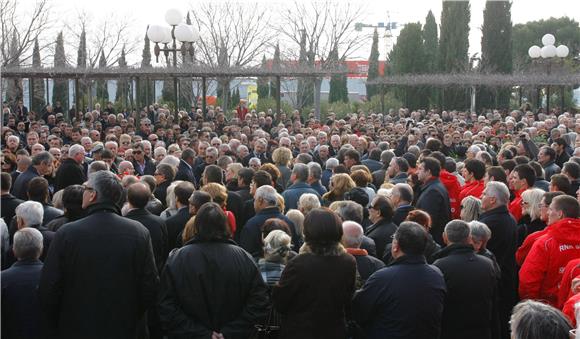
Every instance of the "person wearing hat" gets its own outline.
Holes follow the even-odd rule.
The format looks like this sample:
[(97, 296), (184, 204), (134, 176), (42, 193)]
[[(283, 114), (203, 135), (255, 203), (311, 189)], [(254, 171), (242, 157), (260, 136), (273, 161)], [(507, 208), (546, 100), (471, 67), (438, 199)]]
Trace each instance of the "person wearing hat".
[(86, 180), (85, 169), (84, 171), (83, 164), (85, 158), (84, 154), (85, 150), (83, 146), (76, 144), (70, 147), (68, 151), (68, 157), (62, 161), (62, 162), (56, 173), (56, 192), (67, 187), (74, 184), (82, 185)]

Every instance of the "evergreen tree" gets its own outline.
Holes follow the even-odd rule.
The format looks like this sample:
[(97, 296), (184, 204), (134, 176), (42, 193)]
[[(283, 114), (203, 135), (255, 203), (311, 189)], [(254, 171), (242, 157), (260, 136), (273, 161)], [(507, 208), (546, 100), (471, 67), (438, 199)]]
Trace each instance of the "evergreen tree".
[[(443, 73), (462, 73), (467, 71), (469, 65), (468, 61), (470, 9), (470, 5), (468, 1), (444, 1), (442, 10), (441, 21), (441, 35), (439, 47), (439, 70)], [(465, 88), (446, 88), (443, 93), (443, 103), (444, 107), (452, 109), (464, 109), (469, 107), (469, 98)]]
[[(372, 45), (368, 63), (368, 69), (367, 82), (378, 78), (379, 74), (379, 41), (378, 32), (376, 28), (375, 29), (373, 35)], [(367, 84), (366, 87), (367, 94), (366, 95), (368, 101), (370, 101), (372, 97), (378, 93), (378, 85), (371, 85)]]
[[(68, 107), (67, 102), (68, 102), (67, 97), (68, 82), (64, 79), (54, 79), (53, 93), (52, 98), (52, 102), (53, 106), (57, 101), (60, 101), (63, 107)], [(57, 35), (56, 43), (54, 61), (54, 68), (62, 68), (66, 67), (66, 57), (65, 53), (64, 44), (63, 33), (61, 32)]]
[[(305, 107), (313, 105), (314, 84), (312, 80), (308, 78), (300, 77), (297, 83), (297, 108), (301, 109)], [(303, 30), (301, 34), (300, 47), (299, 62), (299, 66), (304, 67), (308, 67), (314, 65), (314, 57), (313, 52), (307, 49), (307, 45), (306, 34)]]
[[(261, 76), (257, 78), (257, 88), (258, 98), (265, 98), (269, 97), (269, 77), (265, 77)], [(265, 55), (264, 54), (262, 60), (261, 65), (261, 69), (265, 71), (266, 69), (267, 71), (267, 60)]]
[[(138, 99), (137, 105), (143, 106), (147, 106), (155, 101), (154, 94), (154, 82), (146, 78), (139, 78), (139, 92), (137, 93)], [(150, 47), (150, 40), (145, 33), (144, 42), (144, 46), (142, 54), (141, 68), (148, 68), (152, 67), (151, 60), (152, 62), (152, 57)]]
[[(105, 107), (106, 104), (109, 100), (107, 81), (108, 80), (97, 80), (97, 84), (96, 91), (97, 101), (101, 102), (102, 107)], [(99, 60), (99, 65), (98, 63), (99, 68), (106, 68), (106, 59), (103, 51), (101, 51), (101, 54)]]
[[(218, 91), (218, 97), (220, 97), (222, 107), (225, 111), (230, 105), (230, 79), (226, 77), (218, 79), (218, 87), (220, 88)], [(220, 47), (218, 55), (218, 67), (228, 67), (229, 63), (227, 49), (223, 41), (222, 40)], [(240, 102), (238, 101), (236, 105)]]
[[(348, 92), (346, 80), (346, 75), (342, 74), (332, 75), (330, 82), (329, 99), (329, 103), (338, 102), (348, 102)], [(340, 66), (341, 63), (339, 59), (337, 46), (329, 55), (330, 66)]]
[[(130, 90), (128, 81), (125, 79), (118, 79), (117, 82), (117, 86), (116, 90), (115, 101), (122, 104), (124, 109), (125, 107), (126, 109), (128, 95)], [(125, 46), (123, 46), (120, 57), (118, 61), (119, 68), (123, 69), (127, 68), (126, 56), (125, 51)]]
[[(411, 23), (406, 25), (401, 31), (396, 44), (390, 54), (390, 63), (393, 74), (401, 75), (402, 74), (420, 74), (424, 73), (426, 67), (424, 45), (423, 41), (422, 28), (420, 23)], [(396, 95), (404, 102), (406, 106), (412, 109), (425, 108), (428, 103), (424, 87), (406, 87), (400, 88), (396, 91)]]
[(239, 89), (237, 86), (232, 92), (231, 96), (231, 100), (230, 109), (233, 109), (239, 104), (240, 100), (240, 94)]
[[(438, 48), (439, 50), (438, 31), (437, 24), (434, 15), (430, 9), (427, 16), (423, 28), (423, 35), (425, 58), (425, 73), (437, 73), (438, 69)], [(427, 86), (426, 89), (430, 104), (434, 104), (437, 103), (438, 95), (437, 89), (431, 86)]]
[[(87, 57), (86, 32), (83, 26), (83, 29), (81, 33), (77, 55), (77, 68), (87, 68)], [(82, 109), (88, 105), (87, 99), (87, 87), (85, 81), (81, 79), (78, 83), (77, 91), (79, 92), (77, 96), (81, 102), (75, 103), (77, 109)]]
[[(34, 93), (30, 109), (39, 112), (43, 109), (46, 104), (44, 96), (45, 94), (45, 90), (44, 79), (35, 79), (31, 78), (30, 81), (33, 81), (33, 85), (32, 85)], [(33, 52), (33, 67), (38, 68), (42, 67), (38, 39), (35, 39), (35, 42)]]
[[(502, 1), (488, 1), (484, 10), (484, 21), (482, 29), (482, 44), (481, 65), (480, 70), (484, 73), (497, 73), (510, 74), (512, 71), (512, 33), (511, 10), (511, 3)], [(478, 96), (478, 107), (495, 108), (509, 108), (510, 94), (510, 89), (506, 88), (487, 88), (483, 87)]]
[[(21, 78), (14, 78), (8, 80), (8, 85), (6, 91), (6, 96), (9, 103), (16, 105), (18, 101), (23, 99), (23, 87)], [(19, 55), (16, 53), (19, 49), (19, 43), (16, 30), (14, 30), (12, 35), (11, 42), (12, 49), (10, 58), (11, 60), (8, 66), (11, 67), (16, 67), (20, 66), (20, 62)]]
[[(281, 63), (280, 50), (279, 43), (277, 43), (275, 49), (273, 58), (272, 63), (272, 69), (275, 70), (279, 70), (281, 67)], [(274, 77), (270, 78), (270, 85), (269, 92), (271, 97), (275, 98), (278, 90), (276, 83), (276, 79), (277, 78)]]

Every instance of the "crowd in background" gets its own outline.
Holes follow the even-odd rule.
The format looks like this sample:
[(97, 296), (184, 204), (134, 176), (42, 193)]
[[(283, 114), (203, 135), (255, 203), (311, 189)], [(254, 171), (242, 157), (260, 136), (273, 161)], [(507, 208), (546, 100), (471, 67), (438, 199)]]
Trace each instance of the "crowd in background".
[(2, 113), (1, 197), (2, 275), (2, 335), (8, 338), (434, 338), (569, 338), (569, 330), (576, 326), (575, 305), (580, 296), (580, 118), (574, 111), (490, 110), (479, 114), (460, 111), (412, 111), (403, 108), (383, 113), (357, 112), (341, 118), (330, 112), (322, 121), (312, 112), (254, 112), (240, 106), (235, 112), (224, 112), (218, 107), (175, 112), (156, 103), (138, 112), (116, 112), (110, 103), (86, 113), (48, 106), (40, 113), (30, 111), (20, 102), (14, 108), (5, 104)]

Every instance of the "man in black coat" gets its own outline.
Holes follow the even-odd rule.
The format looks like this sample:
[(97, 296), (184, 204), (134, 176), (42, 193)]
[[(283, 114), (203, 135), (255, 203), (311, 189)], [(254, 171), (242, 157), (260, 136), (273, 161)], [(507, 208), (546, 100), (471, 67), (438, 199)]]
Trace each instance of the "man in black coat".
[(250, 185), (252, 181), (254, 174), (254, 170), (250, 168), (241, 168), (238, 173), (238, 188), (236, 192), (244, 203), (249, 200), (253, 198), (250, 192)]
[(42, 176), (52, 173), (53, 169), (53, 164), (54, 158), (48, 151), (44, 151), (39, 153), (32, 158), (32, 163), (27, 170), (20, 174), (13, 184), (12, 189), (12, 193), (16, 198), (24, 200), (28, 200), (27, 194), (28, 186), (29, 182), (35, 177)]
[(500, 301), (500, 312), (501, 338), (509, 338), (509, 329), (508, 322), (510, 318), (511, 310), (516, 303), (518, 298), (517, 291), (517, 269), (515, 259), (515, 253), (517, 249), (517, 229), (516, 222), (510, 213), (507, 206), (509, 202), (509, 191), (506, 185), (500, 182), (492, 181), (487, 183), (482, 195), (482, 208), (483, 212), (480, 216), (479, 221), (487, 225), (492, 232), (492, 236), (487, 244), (487, 248), (494, 254), (501, 269), (501, 277), (499, 289)]
[(229, 239), (227, 219), (220, 206), (214, 203), (205, 203), (197, 213), (195, 224), (198, 232), (195, 237), (169, 257), (162, 278), (162, 286), (159, 298), (159, 315), (169, 338), (248, 338), (254, 329), (254, 325), (260, 322), (266, 317), (268, 306), (268, 291), (259, 271), (252, 258), (241, 248)]
[(80, 145), (72, 145), (69, 150), (67, 159), (63, 160), (56, 173), (56, 186), (55, 190), (58, 191), (74, 184), (82, 185), (86, 180), (83, 164), (85, 158), (84, 153), (84, 147)]
[(376, 245), (377, 254), (377, 258), (382, 258), (386, 247), (392, 240), (392, 236), (398, 227), (392, 222), (393, 213), (393, 209), (388, 199), (388, 198), (379, 195), (375, 197), (371, 203), (371, 206), (369, 210), (369, 218), (374, 223), (365, 230), (365, 235), (373, 239)]
[(153, 194), (162, 204), (165, 209), (167, 206), (167, 189), (173, 181), (175, 176), (175, 169), (171, 165), (167, 164), (158, 164), (154, 176), (157, 184)]
[(193, 150), (188, 148), (182, 152), (180, 162), (178, 166), (177, 171), (175, 175), (175, 180), (188, 181), (194, 183), (193, 164), (194, 164), (195, 154)]
[(394, 338), (439, 338), (440, 329), (446, 291), (445, 281), (441, 272), (438, 268), (427, 264), (423, 255), (428, 239), (428, 234), (422, 226), (413, 222), (403, 222), (395, 234), (392, 245), (392, 255), (395, 261), (387, 267), (376, 272), (367, 280), (362, 289), (357, 292), (353, 300), (352, 315), (357, 322), (365, 331), (366, 338), (371, 339)]
[(156, 167), (152, 160), (144, 153), (144, 148), (142, 144), (138, 142), (133, 148), (133, 155), (134, 159), (132, 163), (135, 171), (135, 174), (139, 176), (148, 175), (154, 175)]
[(174, 191), (176, 198), (176, 205), (178, 212), (166, 220), (167, 232), (167, 254), (174, 248), (178, 247), (177, 243), (181, 243), (178, 239), (190, 217), (189, 208), (189, 199), (194, 190), (193, 184), (189, 182), (182, 182), (175, 187)]
[(10, 223), (15, 214), (16, 207), (24, 201), (19, 199), (10, 194), (10, 190), (12, 183), (12, 178), (10, 174), (2, 171), (1, 176), (0, 191), (1, 189), (0, 198), (0, 216), (5, 220), (6, 225), (10, 225)]
[(14, 238), (13, 251), (18, 261), (9, 269), (2, 271), (1, 278), (2, 324), (2, 337), (18, 339), (23, 338), (40, 338), (42, 334), (40, 323), (41, 313), (37, 293), (37, 289), (43, 265), (39, 258), (43, 250), (43, 238), (41, 233), (33, 228), (24, 228), (15, 234)]
[(450, 200), (446, 189), (439, 179), (439, 174), (441, 169), (440, 162), (436, 159), (431, 157), (427, 157), (422, 159), (421, 163), (419, 164), (417, 173), (419, 180), (422, 184), (421, 191), (417, 201), (416, 207), (429, 213), (432, 222), (431, 233), (435, 241), (443, 245), (442, 234), (444, 227), (451, 218)]
[(357, 270), (363, 284), (372, 274), (380, 269), (385, 267), (385, 264), (380, 260), (372, 256), (370, 256), (366, 250), (360, 248), (362, 241), (364, 232), (361, 225), (353, 221), (344, 221), (342, 225), (343, 227), (343, 232), (342, 243), (348, 253), (354, 256), (357, 264)]
[(84, 191), (82, 207), (87, 210), (87, 217), (64, 225), (56, 234), (43, 270), (39, 286), (39, 294), (46, 325), (44, 334), (51, 338), (134, 338), (142, 321), (145, 310), (154, 304), (159, 283), (149, 231), (138, 222), (120, 216), (117, 204), (123, 198), (123, 188), (117, 177), (111, 172), (100, 171), (90, 175)]
[(484, 256), (476, 254), (473, 247), (470, 243), (470, 228), (466, 222), (459, 220), (453, 220), (447, 224), (443, 234), (443, 238), (447, 246), (434, 255), (437, 259), (434, 263), (443, 273), (447, 287), (441, 333), (441, 338), (458, 339), (462, 338), (485, 339), (498, 338), (499, 334), (498, 299), (498, 288), (499, 276), (495, 269), (492, 261)]
[(403, 183), (399, 183), (394, 186), (392, 190), (391, 197), (391, 201), (395, 210), (392, 220), (394, 224), (398, 226), (402, 222), (406, 219), (410, 211), (411, 211), (415, 208), (410, 204), (413, 200), (413, 191), (410, 185)]

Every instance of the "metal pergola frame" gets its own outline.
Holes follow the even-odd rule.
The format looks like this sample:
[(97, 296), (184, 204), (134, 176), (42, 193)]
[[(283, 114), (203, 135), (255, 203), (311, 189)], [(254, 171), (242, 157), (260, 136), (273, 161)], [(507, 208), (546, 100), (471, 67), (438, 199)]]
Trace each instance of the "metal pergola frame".
[[(140, 79), (146, 79), (147, 81), (162, 80), (169, 78), (177, 79), (182, 78), (202, 78), (202, 110), (206, 113), (207, 79), (232, 78), (267, 77), (274, 77), (277, 89), (275, 95), (277, 112), (281, 111), (281, 101), (280, 94), (282, 77), (301, 78), (309, 78), (326, 77), (339, 74), (346, 74), (347, 70), (343, 67), (338, 67), (323, 69), (318, 67), (286, 66), (269, 69), (258, 67), (225, 67), (198, 65), (187, 66), (181, 65), (177, 67), (166, 67), (162, 68), (152, 67), (123, 67), (93, 68), (95, 69), (69, 67), (55, 68), (31, 67), (0, 67), (0, 78), (59, 79), (75, 79), (75, 102), (79, 102), (78, 94), (79, 80), (114, 80), (118, 79), (133, 80), (138, 84)], [(139, 103), (137, 94), (137, 107), (150, 103)], [(33, 91), (29, 91), (29, 96), (33, 98)]]

